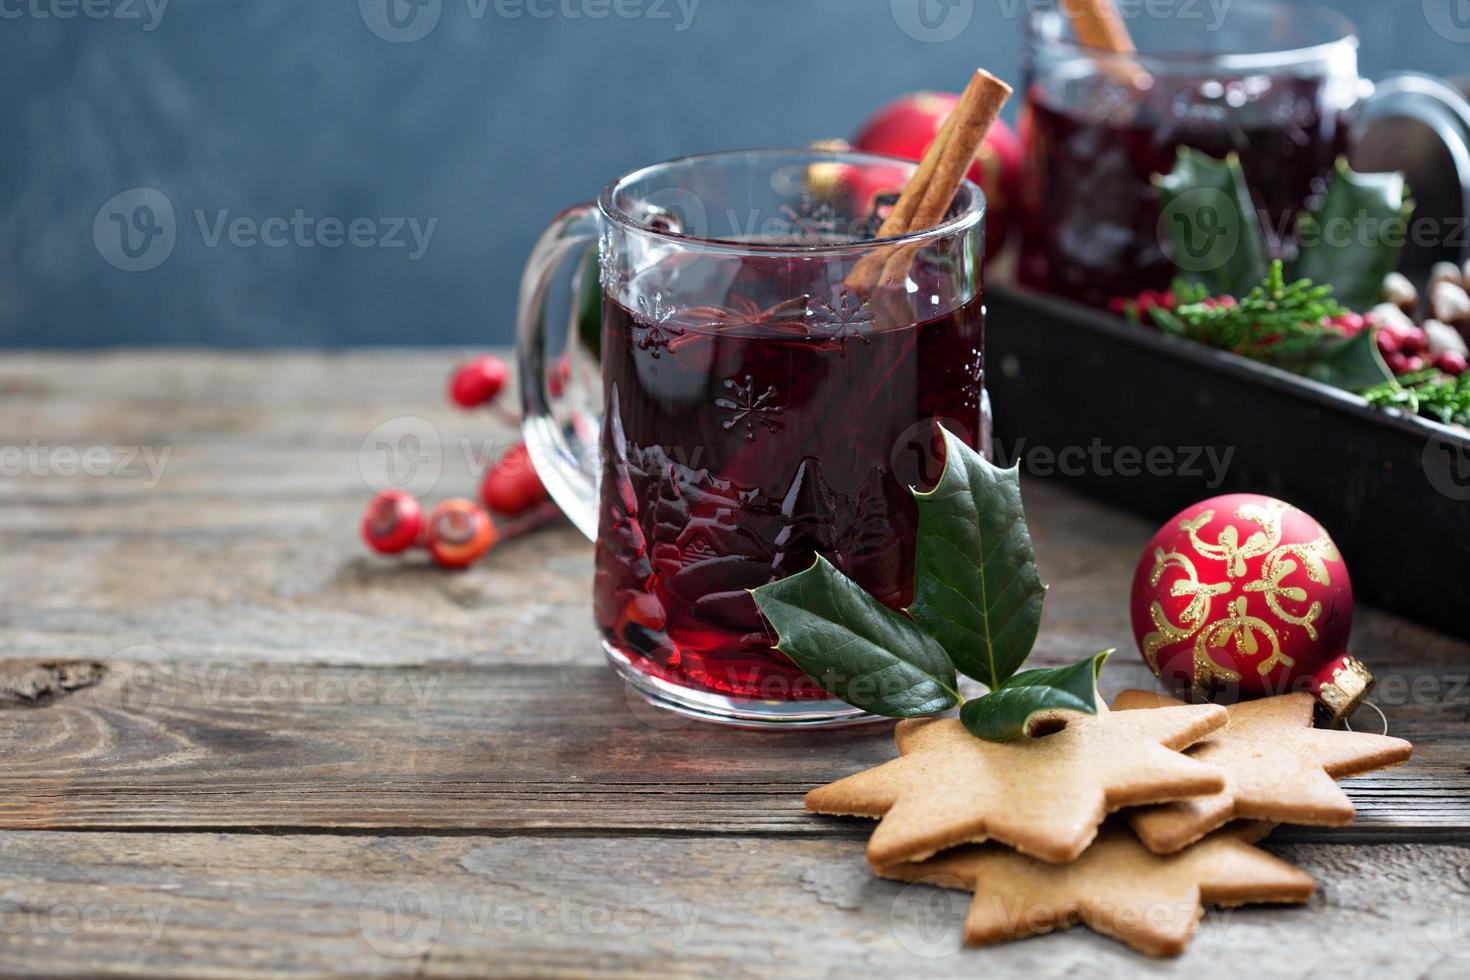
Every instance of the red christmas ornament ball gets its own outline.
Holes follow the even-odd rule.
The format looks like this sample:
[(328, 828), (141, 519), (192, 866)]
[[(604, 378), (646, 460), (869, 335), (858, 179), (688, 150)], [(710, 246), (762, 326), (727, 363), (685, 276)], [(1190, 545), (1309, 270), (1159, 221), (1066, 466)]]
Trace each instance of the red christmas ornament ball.
[(1344, 559), (1325, 529), (1308, 514), (1278, 499), (1239, 493), (1201, 502), (1176, 515), (1155, 535), (1142, 556), (1133, 581), (1131, 615), (1136, 640), (1147, 664), (1168, 687), (1191, 700), (1239, 701), (1305, 690), (1317, 697), (1325, 715), (1337, 722), (1355, 709), (1373, 680), (1364, 666), (1345, 652), (1353, 617), (1352, 587)]

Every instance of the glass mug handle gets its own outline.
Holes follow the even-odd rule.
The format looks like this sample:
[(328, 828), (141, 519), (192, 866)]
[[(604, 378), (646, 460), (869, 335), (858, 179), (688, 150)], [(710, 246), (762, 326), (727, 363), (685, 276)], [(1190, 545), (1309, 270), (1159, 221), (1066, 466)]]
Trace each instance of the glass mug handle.
[(1445, 147), (1458, 174), (1464, 193), (1466, 207), (1470, 209), (1470, 106), (1458, 91), (1436, 78), (1416, 73), (1400, 73), (1372, 82), (1362, 82), (1365, 93), (1350, 140), (1354, 153), (1359, 149), (1369, 123), (1388, 118), (1412, 119), (1429, 128)]
[[(523, 414), (523, 433), (532, 462), (550, 495), (578, 529), (595, 541), (598, 528), (598, 440), (601, 414), (600, 365), (594, 339), (586, 337), (580, 328), (586, 319), (588, 302), (601, 302), (596, 249), (600, 231), (599, 208), (589, 202), (569, 208), (555, 218), (533, 248), (522, 278), (517, 319), (517, 355)], [(570, 312), (560, 330), (553, 322), (551, 294), (559, 274), (573, 262)]]

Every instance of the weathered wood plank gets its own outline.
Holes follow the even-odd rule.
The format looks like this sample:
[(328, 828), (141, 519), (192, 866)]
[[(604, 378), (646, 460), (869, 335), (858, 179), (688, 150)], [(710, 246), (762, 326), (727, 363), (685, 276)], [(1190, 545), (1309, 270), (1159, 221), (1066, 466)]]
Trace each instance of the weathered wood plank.
[(1470, 913), (1470, 850), (1439, 846), (1272, 846), (1318, 878), (1319, 894), (1307, 908), (1222, 910), (1208, 914), (1189, 952), (1179, 961), (1156, 964), (1081, 929), (983, 950), (957, 948), (965, 896), (872, 878), (856, 841), (791, 841), (760, 838), (460, 838), (0, 833), (0, 971), (7, 975), (52, 974), (185, 976), (364, 975), (629, 976), (922, 975), (939, 977), (1151, 975), (1302, 977), (1446, 978), (1462, 976), (1470, 940), (1459, 927)]
[[(356, 539), (357, 516), (369, 493), (362, 474), (362, 443), (374, 428), (399, 416), (420, 416), (438, 435), (436, 497), (473, 493), (475, 460), (506, 445), (511, 433), (487, 414), (455, 412), (444, 405), (442, 391), (453, 357), (447, 352), (394, 352), (343, 355), (128, 352), (125, 356), (9, 355), (0, 360), (0, 447), (148, 449), (167, 462), (154, 486), (143, 459), (131, 463), (137, 476), (68, 476), (52, 471), (0, 479), (0, 654), (55, 659), (106, 659), (135, 644), (157, 645), (179, 660), (403, 665), (446, 662), (595, 663), (600, 657), (590, 619), (591, 548), (567, 525), (511, 544), (479, 568), (461, 576), (366, 556)], [(1129, 575), (1152, 527), (1045, 483), (1031, 482), (1025, 492), (1043, 572), (1051, 584), (1043, 648), (1071, 658), (1098, 649), (1131, 646), (1126, 610)], [(1458, 664), (1470, 670), (1470, 645), (1364, 610), (1353, 648), (1370, 664)]]
[[(5, 764), (0, 771), (0, 828), (334, 828), (510, 832), (523, 830), (861, 835), (863, 823), (810, 817), (801, 808), (805, 790), (893, 756), (889, 727), (843, 732), (736, 733), (667, 716), (644, 705), (601, 666), (486, 666), (390, 670), (271, 665), (232, 667), (217, 663), (116, 663), (100, 684), (38, 708), (0, 711)], [(1470, 840), (1470, 800), (1462, 762), (1470, 741), (1461, 725), (1444, 730), (1435, 712), (1389, 709), (1395, 730), (1419, 743), (1413, 766), (1356, 779), (1348, 784), (1361, 809), (1358, 831), (1375, 840), (1464, 833)], [(1143, 665), (1123, 663), (1109, 681), (1117, 687), (1145, 680)]]

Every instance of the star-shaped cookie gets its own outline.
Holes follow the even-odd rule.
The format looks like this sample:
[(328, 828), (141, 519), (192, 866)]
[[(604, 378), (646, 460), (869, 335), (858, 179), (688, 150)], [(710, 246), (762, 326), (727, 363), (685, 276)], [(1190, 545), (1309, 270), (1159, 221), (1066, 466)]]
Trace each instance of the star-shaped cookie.
[[(1412, 753), (1412, 744), (1401, 739), (1365, 733), (1323, 730), (1313, 727), (1314, 698), (1304, 692), (1230, 705), (1228, 725), (1189, 750), (1189, 757), (1216, 766), (1225, 773), (1227, 785), (1222, 793), (1137, 810), (1127, 814), (1132, 828), (1151, 850), (1162, 855), (1178, 851), (1232, 820), (1245, 819), (1320, 826), (1350, 825), (1356, 812), (1350, 800), (1334, 780), (1406, 762)], [(1114, 710), (1127, 715), (1141, 709), (1166, 710), (1181, 703), (1165, 696), (1143, 691), (1127, 691), (1114, 700)]]
[(1051, 734), (1003, 743), (986, 742), (970, 734), (957, 719), (929, 719), (900, 722), (896, 735), (901, 758), (811, 791), (805, 799), (808, 810), (826, 814), (882, 818), (869, 843), (867, 857), (874, 866), (921, 860), (958, 844), (995, 840), (1051, 863), (1072, 861), (1090, 845), (1107, 813), (1115, 809), (1221, 792), (1224, 775), (1210, 766), (1188, 758), (1178, 752), (1226, 724), (1226, 709), (1212, 705), (1181, 706), (1147, 712), (1110, 712), (1100, 704), (1097, 716), (1059, 712), (1053, 721), (1063, 727)]
[(920, 863), (900, 864), (878, 869), (880, 876), (974, 891), (965, 926), (966, 943), (988, 945), (1044, 933), (1080, 922), (1149, 956), (1173, 956), (1184, 952), (1203, 914), (1203, 905), (1233, 906), (1251, 903), (1303, 903), (1314, 893), (1314, 882), (1308, 875), (1250, 844), (1269, 833), (1269, 824), (1252, 824), (1224, 830), (1175, 855), (1162, 856), (1151, 853), (1125, 828), (1109, 826), (1076, 862), (1063, 865), (1043, 863), (994, 844), (962, 847)]

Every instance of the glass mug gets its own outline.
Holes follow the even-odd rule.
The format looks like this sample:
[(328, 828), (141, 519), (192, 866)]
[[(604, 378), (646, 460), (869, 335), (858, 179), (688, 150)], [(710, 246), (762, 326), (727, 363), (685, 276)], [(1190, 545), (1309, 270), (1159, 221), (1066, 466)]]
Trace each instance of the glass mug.
[[(650, 701), (688, 715), (736, 724), (835, 725), (868, 717), (824, 692), (777, 650), (748, 590), (808, 568), (820, 553), (885, 603), (897, 609), (911, 601), (917, 512), (909, 488), (938, 479), (939, 422), (978, 448), (989, 447), (989, 410), (983, 386), (983, 192), (967, 181), (941, 226), (916, 234), (874, 241), (881, 208), (891, 204), (915, 168), (893, 158), (846, 152), (769, 150), (689, 157), (640, 170), (610, 184), (598, 201), (569, 209), (556, 219), (532, 252), (522, 285), (518, 345), (527, 446), (549, 492), (577, 526), (596, 542), (594, 612), (606, 654), (623, 678)], [(860, 259), (895, 270), (872, 290), (847, 285)], [(554, 304), (569, 271), (572, 301)]]
[(1200, 17), (1134, 17), (1125, 19), (1139, 53), (1127, 57), (1079, 45), (1063, 11), (1035, 10), (1028, 19), (1021, 135), (1025, 151), (1022, 180), (1022, 251), (1018, 276), (1025, 285), (1096, 306), (1149, 289), (1167, 289), (1175, 269), (1165, 251), (1152, 175), (1173, 171), (1177, 148), (1184, 144), (1218, 158), (1237, 152), (1274, 256), (1287, 258), (1296, 215), (1322, 191), (1336, 161), (1357, 141), (1354, 124), (1375, 115), (1409, 116), (1429, 123), (1463, 160), (1470, 152), (1453, 125), (1443, 126), (1444, 106), (1429, 97), (1383, 99), (1358, 73), (1358, 36), (1350, 21), (1320, 4), (1275, 0), (1234, 0), (1213, 27), (1202, 9)]

